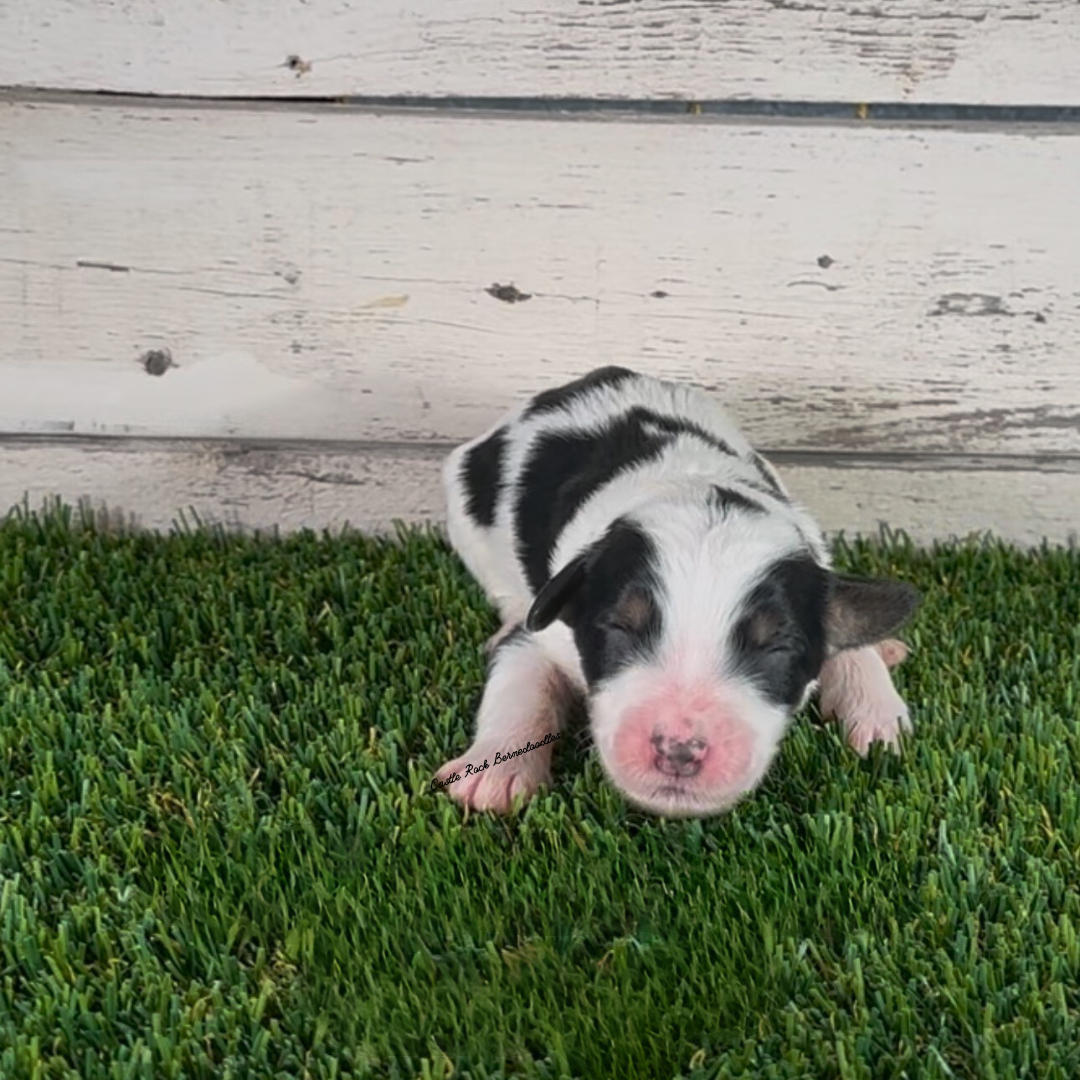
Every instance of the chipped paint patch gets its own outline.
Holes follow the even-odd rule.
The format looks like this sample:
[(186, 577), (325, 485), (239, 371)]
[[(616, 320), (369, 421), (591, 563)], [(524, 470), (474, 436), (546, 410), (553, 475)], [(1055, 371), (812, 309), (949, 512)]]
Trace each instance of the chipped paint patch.
[(360, 310), (385, 309), (391, 309), (403, 307), (408, 303), (409, 299), (408, 294), (395, 294), (377, 298), (360, 305)]
[(1012, 316), (1016, 314), (1006, 308), (1001, 297), (994, 294), (953, 292), (939, 297), (934, 308), (929, 314), (934, 316), (945, 315), (978, 316)]
[(302, 275), (302, 271), (294, 263), (284, 263), (274, 268), (273, 272), (276, 277), (280, 277), (289, 285), (297, 285)]
[(512, 283), (505, 285), (495, 283), (485, 290), (489, 295), (501, 301), (508, 303), (523, 302), (531, 299), (532, 294), (523, 293)]
[(143, 367), (147, 374), (158, 377), (162, 376), (170, 369), (178, 366), (173, 360), (170, 350), (166, 349), (152, 349), (144, 353), (140, 358), (139, 362)]

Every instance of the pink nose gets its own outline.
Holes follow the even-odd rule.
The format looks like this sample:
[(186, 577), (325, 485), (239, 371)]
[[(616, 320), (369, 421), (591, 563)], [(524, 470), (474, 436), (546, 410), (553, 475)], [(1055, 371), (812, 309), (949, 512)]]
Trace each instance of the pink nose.
[(673, 719), (667, 722), (652, 720), (648, 746), (649, 763), (654, 770), (673, 779), (686, 780), (694, 778), (697, 783), (707, 785), (737, 785), (743, 781), (752, 764), (756, 740), (752, 730), (741, 722), (727, 717), (711, 717), (707, 723), (694, 723), (687, 719)]
[(658, 732), (653, 735), (650, 741), (655, 752), (654, 767), (666, 775), (674, 777), (693, 777), (700, 771), (708, 753), (708, 745), (705, 740), (697, 736), (687, 739), (674, 738)]
[(627, 784), (658, 785), (702, 792), (743, 790), (750, 781), (761, 747), (760, 734), (740, 714), (737, 707), (709, 686), (700, 690), (675, 683), (661, 686), (628, 709), (615, 728), (608, 751), (613, 779), (624, 778)]

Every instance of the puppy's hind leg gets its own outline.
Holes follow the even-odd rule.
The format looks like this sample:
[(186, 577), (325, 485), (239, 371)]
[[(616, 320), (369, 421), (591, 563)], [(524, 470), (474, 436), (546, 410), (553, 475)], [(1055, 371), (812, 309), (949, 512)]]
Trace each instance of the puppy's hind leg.
[(444, 786), (447, 793), (470, 808), (507, 813), (517, 795), (530, 798), (541, 784), (550, 783), (553, 740), (541, 745), (546, 736), (556, 737), (574, 700), (574, 688), (560, 669), (548, 658), (534, 637), (520, 628), (508, 633), (495, 649), (480, 706), (473, 743), (463, 755), (446, 763), (436, 776), (441, 783), (456, 775), (460, 778)]

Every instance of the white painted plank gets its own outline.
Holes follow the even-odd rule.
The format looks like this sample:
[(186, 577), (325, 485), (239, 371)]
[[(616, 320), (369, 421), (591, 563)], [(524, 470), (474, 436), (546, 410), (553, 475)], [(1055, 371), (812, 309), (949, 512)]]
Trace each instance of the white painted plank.
[(0, 85), (214, 96), (463, 95), (718, 99), (727, 98), (1023, 104), (1079, 104), (1080, 7), (1070, 0), (892, 0), (882, 4), (856, 0), (707, 0), (695, 3), (552, 0), (507, 6), (504, 0), (424, 0), (405, 6), (396, 0), (228, 0), (13, 0), (0, 6)]
[(112, 517), (145, 529), (167, 530), (182, 516), (235, 529), (295, 531), (304, 528), (340, 528), (348, 523), (368, 531), (387, 531), (397, 519), (416, 523), (442, 520), (443, 510), (438, 483), (439, 452), (429, 448), (359, 449), (324, 449), (313, 446), (256, 446), (227, 442), (110, 439), (94, 441), (67, 438), (54, 442), (0, 440), (0, 514), (26, 500), (35, 509), (57, 496), (72, 505), (85, 501), (95, 508), (105, 508)]
[[(83, 500), (141, 528), (164, 530), (193, 509), (200, 520), (237, 529), (338, 529), (348, 524), (366, 531), (386, 532), (396, 519), (411, 523), (442, 522), (444, 510), (438, 472), (446, 448), (299, 445), (127, 439), (97, 440), (66, 439), (55, 442), (0, 440), (0, 513), (27, 498), (32, 508), (57, 495), (73, 505)], [(988, 531), (1019, 544), (1076, 542), (1080, 496), (1080, 463), (1073, 461), (1048, 470), (1023, 459), (970, 459), (949, 463), (929, 458), (884, 464), (855, 457), (845, 461), (777, 463), (791, 490), (813, 510), (829, 533), (875, 534), (881, 522), (907, 531), (918, 543)]]
[[(1080, 453), (1080, 216), (1075, 212), (1080, 134), (683, 122), (497, 120), (277, 110), (7, 104), (0, 118), (0, 432), (442, 440), (469, 438), (523, 396), (604, 363), (622, 363), (714, 388), (762, 447), (889, 452)], [(154, 378), (136, 362), (146, 349), (169, 348), (177, 366)], [(513, 282), (533, 298), (508, 304), (486, 294), (490, 284)]]

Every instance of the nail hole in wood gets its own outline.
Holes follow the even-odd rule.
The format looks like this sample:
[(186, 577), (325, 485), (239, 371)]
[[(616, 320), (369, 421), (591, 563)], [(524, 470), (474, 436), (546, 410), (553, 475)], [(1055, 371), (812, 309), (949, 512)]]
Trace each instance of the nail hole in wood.
[(523, 302), (531, 299), (531, 294), (523, 293), (512, 284), (503, 285), (498, 283), (495, 283), (485, 290), (490, 296), (507, 303)]
[(161, 377), (171, 368), (179, 366), (174, 363), (171, 353), (168, 349), (155, 349), (148, 351), (141, 356), (139, 361), (148, 375)]

